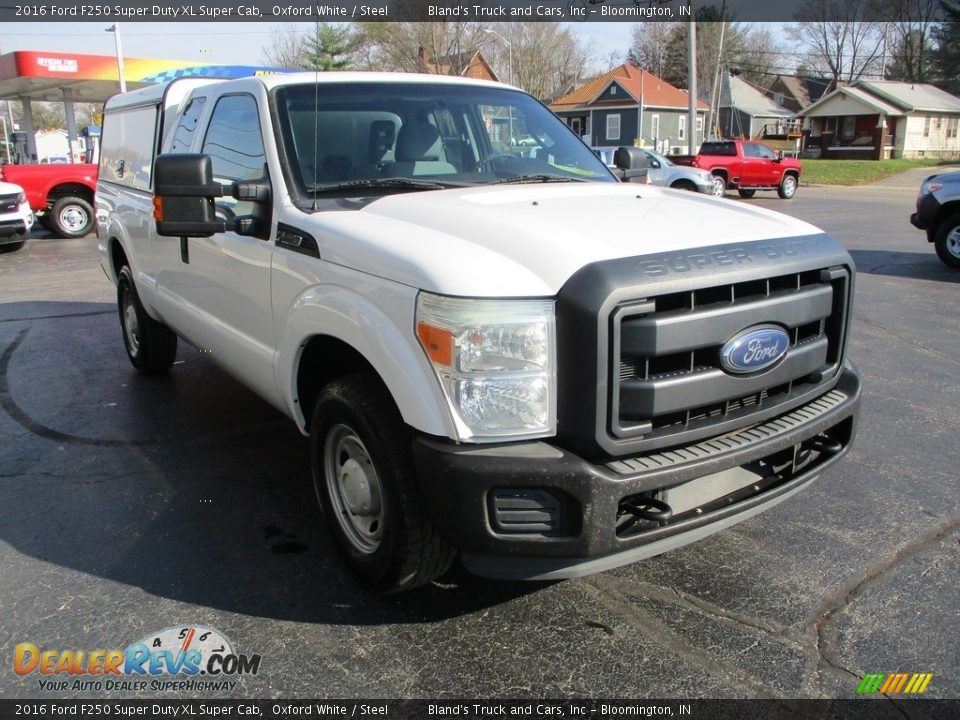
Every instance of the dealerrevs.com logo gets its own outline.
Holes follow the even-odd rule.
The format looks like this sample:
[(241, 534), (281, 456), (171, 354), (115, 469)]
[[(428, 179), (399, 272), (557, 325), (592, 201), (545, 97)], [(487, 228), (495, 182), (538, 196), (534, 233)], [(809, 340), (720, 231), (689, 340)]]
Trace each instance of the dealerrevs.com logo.
[(33, 643), (19, 643), (14, 648), (13, 669), (18, 676), (36, 676), (40, 690), (47, 691), (232, 691), (240, 682), (235, 677), (258, 674), (262, 657), (258, 654), (238, 654), (227, 637), (215, 629), (195, 625), (168, 628), (157, 633), (153, 633), (121, 650), (70, 650), (44, 649)]

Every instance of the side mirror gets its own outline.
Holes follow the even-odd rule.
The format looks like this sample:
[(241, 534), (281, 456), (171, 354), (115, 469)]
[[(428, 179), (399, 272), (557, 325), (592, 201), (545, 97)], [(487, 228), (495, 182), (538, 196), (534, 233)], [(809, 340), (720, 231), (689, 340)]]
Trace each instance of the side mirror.
[(614, 164), (617, 169), (616, 175), (622, 180), (629, 182), (637, 181), (642, 183), (646, 182), (648, 171), (648, 162), (646, 153), (638, 148), (629, 146), (620, 146), (614, 154)]
[(154, 167), (154, 217), (158, 234), (162, 236), (185, 237), (209, 237), (215, 233), (232, 231), (245, 235), (257, 236), (262, 224), (256, 216), (227, 218), (224, 213), (218, 213), (215, 204), (216, 198), (228, 195), (240, 200), (263, 204), (270, 202), (270, 185), (265, 182), (247, 182), (224, 185), (213, 180), (212, 161), (209, 156), (197, 154), (168, 154), (157, 157)]
[(784, 154), (782, 149), (777, 152), (777, 161), (779, 162), (783, 160)]

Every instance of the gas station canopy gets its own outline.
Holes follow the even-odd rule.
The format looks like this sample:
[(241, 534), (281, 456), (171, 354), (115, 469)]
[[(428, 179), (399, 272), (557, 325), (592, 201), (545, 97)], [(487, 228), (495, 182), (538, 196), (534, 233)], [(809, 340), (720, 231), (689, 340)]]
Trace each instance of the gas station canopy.
[[(102, 103), (120, 89), (117, 61), (115, 56), (49, 52), (45, 51), (17, 51), (0, 55), (0, 99), (63, 102), (68, 99), (77, 102)], [(124, 57), (124, 73), (128, 91), (182, 77), (199, 77), (234, 78), (284, 71), (269, 68), (215, 64), (180, 60)]]

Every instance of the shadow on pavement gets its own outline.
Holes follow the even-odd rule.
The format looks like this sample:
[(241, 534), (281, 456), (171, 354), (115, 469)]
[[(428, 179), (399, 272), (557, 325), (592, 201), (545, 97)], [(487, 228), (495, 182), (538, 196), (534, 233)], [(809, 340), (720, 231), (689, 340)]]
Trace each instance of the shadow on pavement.
[(858, 273), (955, 283), (960, 282), (960, 270), (950, 268), (943, 264), (934, 253), (926, 253), (852, 249), (848, 251), (855, 261)]
[(544, 584), (485, 582), (456, 571), (432, 586), (395, 597), (373, 597), (356, 586), (339, 562), (323, 528), (310, 477), (308, 443), (288, 419), (217, 368), (209, 359), (182, 341), (172, 373), (159, 377), (137, 376), (123, 352), (115, 307), (107, 303), (0, 303), (0, 457), (0, 539), (33, 558), (139, 588), (153, 595), (254, 616), (306, 622), (357, 625), (429, 622), (478, 611), (539, 590)]

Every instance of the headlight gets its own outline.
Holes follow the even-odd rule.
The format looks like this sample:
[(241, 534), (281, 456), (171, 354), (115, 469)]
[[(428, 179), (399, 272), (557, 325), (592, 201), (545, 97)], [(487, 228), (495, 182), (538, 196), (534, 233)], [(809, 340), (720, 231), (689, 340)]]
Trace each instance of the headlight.
[(463, 439), (500, 440), (554, 434), (556, 423), (555, 317), (553, 300), (503, 300), (452, 298), (422, 292), (418, 295), (416, 313), (416, 334), (436, 373)]
[(23, 204), (27, 202), (27, 198), (26, 197), (25, 192), (20, 192), (18, 195), (17, 201), (18, 205)]

